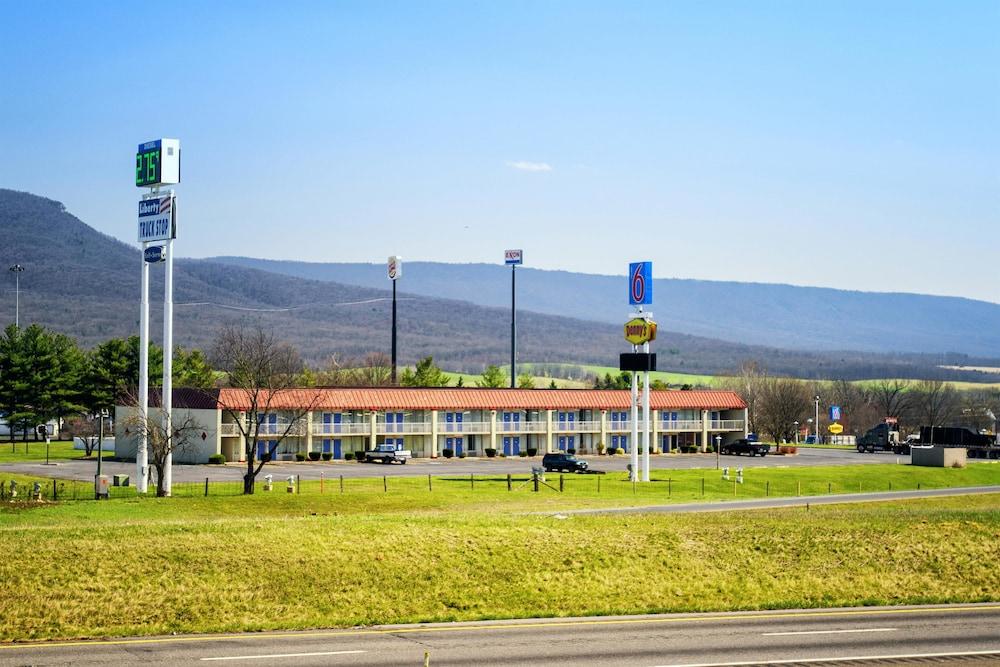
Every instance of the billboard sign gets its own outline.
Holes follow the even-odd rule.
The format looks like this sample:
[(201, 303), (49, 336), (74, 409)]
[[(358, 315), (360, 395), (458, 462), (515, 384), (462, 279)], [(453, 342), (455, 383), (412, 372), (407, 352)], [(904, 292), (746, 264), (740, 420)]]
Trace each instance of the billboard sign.
[(830, 421), (834, 422), (839, 421), (842, 417), (841, 407), (834, 405), (829, 407), (829, 417)]
[(387, 270), (388, 278), (394, 281), (401, 277), (402, 267), (402, 258), (399, 256), (389, 256), (387, 264)]
[(634, 345), (640, 345), (654, 340), (656, 337), (657, 326), (655, 322), (641, 318), (635, 318), (624, 324), (624, 334), (626, 340)]
[(151, 246), (144, 249), (144, 260), (148, 263), (155, 263), (162, 262), (166, 260), (165, 246)]
[(844, 428), (841, 424), (837, 423), (833, 423), (828, 426), (828, 430), (830, 434), (838, 435), (843, 432)]
[(504, 261), (506, 265), (521, 265), (523, 262), (523, 251), (520, 249), (509, 249), (505, 251)]
[(652, 275), (651, 262), (642, 262), (630, 263), (629, 268), (629, 301), (630, 305), (647, 305), (652, 304)]
[(142, 200), (138, 203), (138, 239), (139, 243), (176, 239), (176, 209), (174, 196), (171, 194)]

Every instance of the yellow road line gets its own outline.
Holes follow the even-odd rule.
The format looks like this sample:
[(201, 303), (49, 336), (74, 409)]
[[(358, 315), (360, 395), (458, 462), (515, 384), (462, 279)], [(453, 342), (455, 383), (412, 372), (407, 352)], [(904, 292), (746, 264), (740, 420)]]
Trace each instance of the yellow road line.
[(644, 625), (773, 619), (917, 614), (922, 613), (1000, 612), (1000, 604), (978, 606), (933, 607), (929, 608), (867, 609), (828, 611), (813, 611), (710, 614), (695, 616), (606, 619), (595, 620), (551, 621), (542, 620), (519, 623), (509, 623), (499, 622), (486, 625), (454, 625), (427, 627), (411, 626), (395, 629), (339, 630), (304, 632), (268, 632), (148, 638), (136, 638), (101, 640), (53, 641), (21, 644), (13, 643), (0, 644), (0, 649), (26, 649), (73, 646), (95, 646), (203, 642), (211, 641), (298, 638), (318, 638), (333, 637), (474, 631), (496, 631), (545, 627), (577, 627), (619, 625)]

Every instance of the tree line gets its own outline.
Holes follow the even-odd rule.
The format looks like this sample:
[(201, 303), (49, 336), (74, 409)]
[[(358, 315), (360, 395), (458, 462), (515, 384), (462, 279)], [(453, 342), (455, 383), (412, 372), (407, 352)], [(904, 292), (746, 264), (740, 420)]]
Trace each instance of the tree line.
[(1000, 415), (1000, 390), (991, 388), (960, 390), (941, 380), (884, 379), (861, 383), (844, 380), (826, 381), (805, 381), (772, 375), (757, 361), (745, 361), (733, 375), (722, 380), (722, 386), (739, 394), (748, 406), (748, 430), (778, 442), (794, 440), (797, 430), (802, 430), (816, 419), (816, 397), (819, 397), (819, 423), (811, 425), (810, 433), (827, 433), (830, 422), (828, 408), (835, 405), (841, 408), (840, 424), (844, 427), (844, 433), (858, 436), (887, 419), (895, 420), (902, 434), (919, 432), (920, 426), (965, 426), (978, 430), (989, 430), (995, 428), (996, 415)]
[[(134, 393), (139, 374), (139, 340), (137, 336), (109, 339), (90, 350), (82, 350), (73, 338), (36, 324), (21, 329), (11, 323), (0, 336), (0, 413), (9, 425), (9, 438), (12, 442), (18, 432), (25, 440), (37, 425), (55, 421), (60, 424), (69, 423), (71, 433), (75, 424), (105, 409), (111, 411), (121, 395), (127, 392)], [(172, 373), (174, 385), (206, 388), (215, 385), (216, 374), (200, 350), (174, 350)], [(151, 343), (149, 349), (149, 366), (150, 386), (161, 385), (163, 354), (161, 347)]]

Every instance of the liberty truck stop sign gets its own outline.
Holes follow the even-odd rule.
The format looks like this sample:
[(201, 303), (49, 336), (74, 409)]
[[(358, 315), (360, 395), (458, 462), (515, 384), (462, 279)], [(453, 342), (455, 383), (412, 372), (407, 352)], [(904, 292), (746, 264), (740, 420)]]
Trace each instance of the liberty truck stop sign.
[(402, 258), (399, 256), (389, 256), (387, 263), (387, 270), (388, 278), (394, 281), (401, 277), (402, 267)]
[(629, 301), (630, 305), (647, 305), (652, 304), (652, 275), (651, 262), (642, 262), (630, 263), (629, 268)]
[(138, 239), (139, 243), (166, 240), (176, 238), (176, 209), (174, 196), (172, 194), (141, 200), (138, 205)]

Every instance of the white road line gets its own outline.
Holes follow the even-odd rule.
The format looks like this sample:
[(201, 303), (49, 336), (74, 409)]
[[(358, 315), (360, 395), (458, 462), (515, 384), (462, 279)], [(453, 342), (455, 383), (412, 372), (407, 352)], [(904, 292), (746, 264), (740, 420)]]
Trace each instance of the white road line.
[(289, 658), (300, 657), (329, 656), (336, 655), (359, 654), (367, 651), (362, 650), (346, 650), (342, 651), (318, 652), (276, 654), (240, 656), (210, 657), (201, 658), (202, 661), (250, 660), (257, 659)]
[(652, 667), (737, 667), (771, 665), (812, 663), (847, 661), (905, 659), (955, 657), (967, 657), (985, 655), (995, 655), (1000, 656), (1000, 649), (992, 650), (967, 652), (881, 655), (853, 656), (834, 656), (818, 658), (806, 658), (741, 662), (723, 662), (658, 665)]
[(762, 633), (762, 636), (781, 636), (804, 635), (844, 634), (851, 633), (884, 632), (896, 631), (896, 628), (869, 628), (867, 629), (852, 629), (830, 630), (804, 631), (773, 632), (769, 633)]

